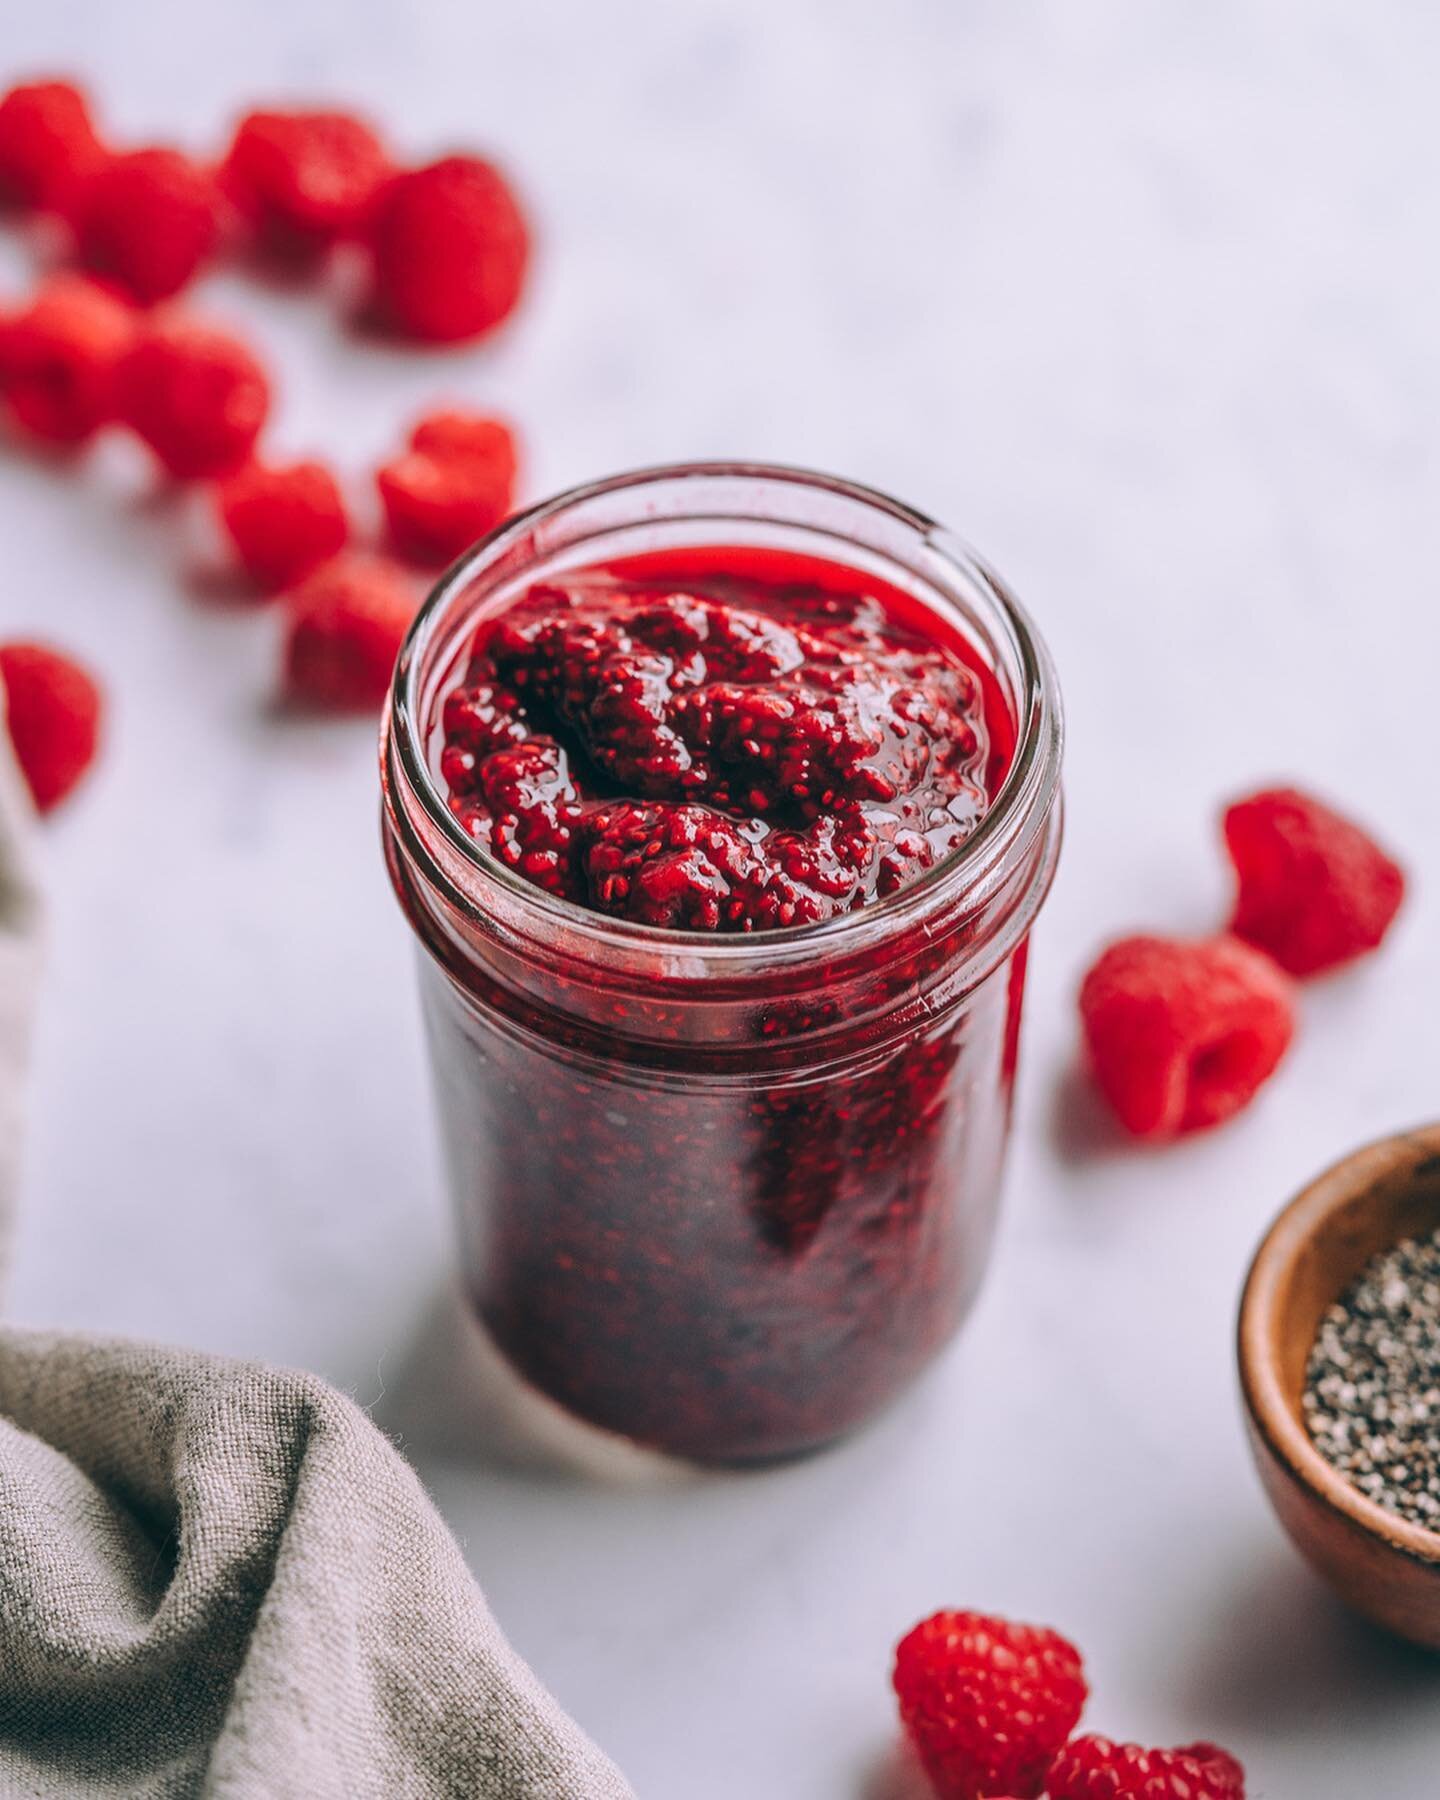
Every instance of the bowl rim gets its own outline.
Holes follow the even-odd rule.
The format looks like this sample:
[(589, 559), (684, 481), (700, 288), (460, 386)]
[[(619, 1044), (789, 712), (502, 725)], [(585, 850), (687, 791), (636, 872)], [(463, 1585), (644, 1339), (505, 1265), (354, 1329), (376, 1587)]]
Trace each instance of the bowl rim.
[(1242, 1393), (1253, 1426), (1267, 1451), (1292, 1479), (1324, 1505), (1388, 1549), (1440, 1574), (1440, 1532), (1411, 1523), (1366, 1496), (1320, 1454), (1284, 1391), (1272, 1348), (1280, 1291), (1289, 1270), (1325, 1220), (1402, 1162), (1417, 1163), (1440, 1155), (1439, 1123), (1399, 1132), (1367, 1144), (1329, 1167), (1301, 1190), (1276, 1216), (1254, 1254), (1242, 1293), (1237, 1324), (1237, 1350)]

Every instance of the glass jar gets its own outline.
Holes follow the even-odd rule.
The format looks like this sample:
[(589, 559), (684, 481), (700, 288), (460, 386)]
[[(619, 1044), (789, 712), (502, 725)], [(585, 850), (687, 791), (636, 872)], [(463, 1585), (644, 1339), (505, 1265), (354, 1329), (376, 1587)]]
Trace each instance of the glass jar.
[[(393, 883), (419, 941), (423, 1004), (469, 1291), (487, 1332), (525, 1381), (592, 1425), (694, 1460), (740, 1464), (809, 1452), (857, 1426), (906, 1386), (956, 1331), (982, 1281), (996, 1214), (1018, 1046), (1028, 933), (1050, 884), (1060, 840), (1061, 706), (1048, 653), (1006, 588), (960, 543), (925, 517), (877, 492), (778, 466), (693, 465), (637, 472), (569, 492), (509, 522), (445, 574), (416, 620), (399, 661), (383, 743), (384, 837)], [(818, 557), (899, 591), (944, 638), (960, 634), (992, 675), (1015, 732), (1008, 769), (981, 824), (957, 851), (895, 895), (823, 923), (746, 935), (663, 930), (594, 913), (533, 887), (477, 846), (452, 815), (435, 765), (432, 720), (479, 623), (531, 585), (594, 564), (682, 549), (702, 564), (706, 547)]]

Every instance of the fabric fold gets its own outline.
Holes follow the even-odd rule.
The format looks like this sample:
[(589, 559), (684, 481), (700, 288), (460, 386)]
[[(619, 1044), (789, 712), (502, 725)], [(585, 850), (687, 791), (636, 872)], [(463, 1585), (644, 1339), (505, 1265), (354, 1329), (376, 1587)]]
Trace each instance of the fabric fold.
[(217, 1800), (632, 1800), (619, 1773), (564, 1715), (500, 1633), (447, 1530), (406, 1463), (353, 1403), (312, 1375), (124, 1341), (2, 1331), (0, 1351), (0, 1790), (55, 1800), (204, 1796)]

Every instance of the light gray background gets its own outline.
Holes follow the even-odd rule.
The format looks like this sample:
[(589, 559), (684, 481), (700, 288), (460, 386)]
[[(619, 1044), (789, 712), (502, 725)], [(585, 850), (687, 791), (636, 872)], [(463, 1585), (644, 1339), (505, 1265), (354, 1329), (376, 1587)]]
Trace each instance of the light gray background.
[[(270, 712), (276, 621), (187, 599), (177, 521), (102, 459), (88, 482), (9, 458), (0, 469), (0, 627), (44, 631), (89, 653), (114, 695), (109, 756), (87, 793), (45, 831), (55, 940), (11, 1307), (19, 1319), (140, 1333), (310, 1365), (353, 1392), (405, 1441), (519, 1647), (653, 1800), (899, 1800), (886, 1665), (898, 1632), (940, 1603), (988, 1607), (1068, 1628), (1090, 1654), (1096, 1727), (1158, 1741), (1214, 1734), (1244, 1753), (1267, 1800), (1426, 1799), (1440, 1780), (1440, 1670), (1343, 1618), (1290, 1553), (1254, 1484), (1239, 1430), (1229, 1336), (1242, 1268), (1266, 1221), (1298, 1183), (1363, 1139), (1440, 1113), (1435, 669), (1440, 666), (1440, 295), (1437, 291), (1440, 17), (1432, 6), (1321, 0), (1093, 0), (1088, 4), (723, 0), (544, 5), (60, 0), (5, 10), (4, 70), (84, 69), (120, 133), (208, 145), (240, 102), (327, 93), (373, 107), (409, 152), (488, 144), (514, 164), (543, 234), (534, 300), (501, 344), (430, 359), (347, 341), (320, 300), (218, 278), (208, 298), (251, 328), (280, 371), (279, 439), (367, 466), (420, 404), (447, 393), (513, 410), (529, 439), (531, 494), (641, 461), (744, 453), (829, 467), (899, 492), (969, 534), (1019, 586), (1052, 642), (1070, 702), (1069, 845), (1035, 949), (1021, 1105), (1002, 1245), (973, 1328), (926, 1386), (864, 1437), (817, 1461), (763, 1476), (617, 1488), (497, 1465), (448, 1302), (449, 1257), (404, 929), (381, 873), (369, 726), (289, 723)], [(1075, 983), (1099, 940), (1128, 928), (1206, 929), (1226, 903), (1211, 819), (1222, 796), (1293, 774), (1351, 803), (1409, 856), (1416, 898), (1382, 958), (1305, 996), (1303, 1038), (1263, 1103), (1229, 1131), (1161, 1154), (1118, 1150), (1072, 1078)]]

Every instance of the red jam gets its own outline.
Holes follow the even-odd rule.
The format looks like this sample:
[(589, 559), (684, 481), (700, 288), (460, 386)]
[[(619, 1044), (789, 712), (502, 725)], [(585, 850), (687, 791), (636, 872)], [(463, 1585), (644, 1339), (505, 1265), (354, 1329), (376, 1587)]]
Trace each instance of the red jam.
[[(986, 1267), (1008, 1127), (1029, 925), (1048, 885), (1058, 839), (1058, 731), (1051, 726), (1047, 779), (997, 820), (967, 877), (953, 857), (989, 814), (1016, 754), (1016, 694), (1027, 695), (1024, 654), (1048, 668), (982, 570), (973, 578), (1009, 661), (995, 666), (959, 631), (956, 608), (844, 567), (779, 550), (686, 548), (524, 577), (528, 539), (487, 594), (487, 559), (502, 556), (504, 533), (430, 601), (436, 630), (416, 636), (409, 716), (392, 716), (385, 746), (387, 848), (396, 889), (423, 944), (422, 990), (469, 1287), (488, 1333), (531, 1385), (589, 1423), (700, 1461), (753, 1462), (815, 1449), (865, 1420), (916, 1376), (958, 1327)], [(759, 477), (785, 501), (797, 476)]]
[(439, 770), (454, 813), (479, 844), (535, 885), (587, 908), (653, 926), (700, 931), (754, 931), (818, 923), (896, 892), (951, 853), (975, 829), (1003, 767), (1009, 719), (990, 719), (978, 668), (905, 622), (903, 600), (832, 565), (709, 552), (699, 567), (653, 556), (535, 586), (478, 632), (463, 680), (445, 697)]

